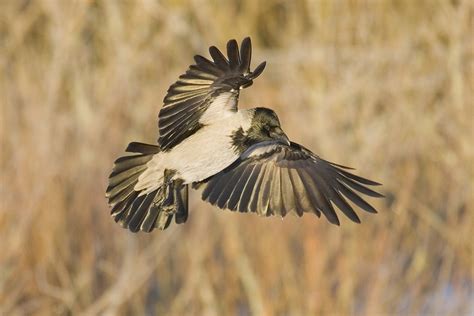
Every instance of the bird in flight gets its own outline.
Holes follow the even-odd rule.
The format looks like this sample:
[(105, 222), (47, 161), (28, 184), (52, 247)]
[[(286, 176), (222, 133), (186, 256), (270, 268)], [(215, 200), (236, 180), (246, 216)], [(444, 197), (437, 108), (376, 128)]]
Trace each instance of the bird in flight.
[(289, 213), (301, 216), (306, 212), (325, 216), (329, 222), (339, 225), (336, 207), (354, 222), (361, 222), (348, 200), (366, 212), (376, 213), (375, 209), (362, 198), (360, 194), (375, 197), (383, 196), (370, 188), (380, 184), (349, 172), (350, 168), (324, 160), (301, 145), (290, 141), (282, 129), (278, 116), (273, 110), (267, 108), (237, 109), (240, 90), (249, 87), (264, 70), (266, 63), (262, 62), (251, 72), (250, 67), (252, 50), (251, 41), (247, 36), (239, 47), (235, 39), (227, 42), (227, 58), (215, 45), (208, 48), (212, 60), (199, 55), (194, 56), (195, 63), (170, 86), (164, 99), (164, 104), (158, 115), (159, 135), (157, 146), (132, 141), (125, 150), (131, 154), (119, 158), (115, 161), (106, 192), (113, 219), (132, 232), (142, 231), (149, 232), (156, 228), (165, 230), (174, 219), (177, 224), (186, 222), (188, 215), (188, 187), (202, 188), (202, 199), (222, 209), (243, 212), (253, 212), (263, 216), (278, 215), (282, 217)]

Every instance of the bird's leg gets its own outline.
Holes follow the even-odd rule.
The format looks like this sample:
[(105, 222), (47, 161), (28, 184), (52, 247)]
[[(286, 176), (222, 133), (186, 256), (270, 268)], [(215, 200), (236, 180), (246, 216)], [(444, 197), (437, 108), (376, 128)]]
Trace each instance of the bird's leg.
[(175, 180), (175, 187), (174, 189), (176, 205), (176, 210), (175, 219), (177, 224), (180, 224), (186, 222), (188, 215), (188, 189), (186, 185), (183, 185), (184, 181), (180, 179), (176, 179), (178, 180)]
[(164, 213), (171, 214), (175, 214), (178, 212), (187, 212), (187, 200), (186, 205), (180, 194), (180, 190), (182, 189), (183, 185), (183, 179), (178, 179), (172, 180), (177, 171), (166, 169), (164, 173), (163, 183), (161, 195), (161, 206)]
[(176, 211), (176, 198), (175, 181), (171, 180), (176, 173), (176, 171), (166, 169), (164, 173), (163, 186), (162, 197), (163, 195), (163, 201), (162, 206), (164, 211), (168, 213), (175, 213)]
[(178, 180), (174, 180), (172, 184), (173, 187), (172, 188), (173, 194), (172, 192), (174, 203), (178, 208), (178, 204), (183, 204), (183, 202), (179, 193), (181, 188), (182, 188), (183, 184), (184, 181), (181, 179), (176, 179)]
[(186, 206), (180, 194), (180, 191), (183, 187), (183, 179), (178, 179), (172, 180), (177, 171), (171, 170), (165, 170), (165, 173), (163, 181), (163, 189), (162, 193), (163, 203), (161, 204), (164, 212), (173, 214), (179, 211), (183, 212), (185, 208), (187, 211), (187, 200), (186, 202)]

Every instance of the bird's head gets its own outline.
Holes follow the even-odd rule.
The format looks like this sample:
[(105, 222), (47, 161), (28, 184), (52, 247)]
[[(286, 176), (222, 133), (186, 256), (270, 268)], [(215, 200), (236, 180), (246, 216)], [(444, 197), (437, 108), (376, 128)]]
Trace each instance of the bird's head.
[(250, 126), (247, 130), (234, 134), (234, 145), (237, 149), (244, 150), (257, 143), (266, 142), (277, 142), (289, 145), (290, 142), (287, 136), (283, 131), (280, 125), (280, 122), (275, 112), (267, 108), (260, 107), (251, 110), (252, 112)]

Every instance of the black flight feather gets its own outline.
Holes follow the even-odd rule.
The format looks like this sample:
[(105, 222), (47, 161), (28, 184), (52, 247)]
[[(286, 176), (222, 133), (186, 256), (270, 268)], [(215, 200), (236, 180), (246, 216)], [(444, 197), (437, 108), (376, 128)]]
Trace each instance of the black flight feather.
[(378, 185), (375, 182), (342, 170), (345, 167), (323, 160), (302, 146), (292, 142), (289, 146), (281, 143), (272, 143), (252, 146), (232, 165), (208, 179), (204, 183), (203, 199), (218, 207), (243, 212), (255, 212), (261, 215), (277, 215), (284, 216), (289, 213), (301, 216), (304, 211), (314, 213), (319, 217), (322, 212), (330, 222), (339, 226), (340, 222), (335, 207), (353, 221), (359, 223), (360, 219), (346, 198), (367, 212), (376, 212), (374, 208), (358, 195), (354, 191), (368, 196), (381, 197), (382, 195), (362, 185)]
[[(236, 41), (232, 40), (227, 43), (227, 57), (213, 45), (208, 49), (213, 61), (199, 55), (194, 56), (195, 64), (190, 66), (186, 73), (180, 76), (177, 82), (170, 86), (164, 100), (164, 104), (159, 114), (159, 126), (160, 134), (158, 142), (163, 151), (169, 150), (204, 126), (200, 122), (201, 117), (219, 95), (250, 86), (252, 82), (264, 69), (266, 63), (261, 63), (254, 72), (250, 72), (251, 50), (251, 43), (250, 38), (245, 38), (242, 42), (240, 50)], [(238, 100), (238, 93), (234, 93), (233, 97), (236, 105)]]

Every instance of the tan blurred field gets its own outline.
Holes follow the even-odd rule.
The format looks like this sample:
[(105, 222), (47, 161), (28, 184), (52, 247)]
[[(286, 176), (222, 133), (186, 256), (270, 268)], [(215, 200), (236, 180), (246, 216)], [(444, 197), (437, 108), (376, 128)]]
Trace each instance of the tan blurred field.
[[(175, 315), (466, 315), (474, 312), (473, 259), (474, 199), (473, 89), (474, 85), (474, 2), (469, 0), (337, 1), (113, 1), (0, 1), (0, 315), (38, 314)], [(254, 44), (253, 65), (267, 59), (267, 69), (254, 85), (241, 94), (241, 107), (268, 106), (276, 110), (288, 135), (329, 160), (356, 167), (359, 174), (383, 183), (384, 200), (370, 200), (380, 210), (378, 215), (363, 214), (360, 226), (343, 218), (340, 228), (309, 214), (301, 218), (265, 218), (220, 211), (200, 201), (200, 192), (192, 192), (189, 222), (149, 234), (133, 234), (112, 222), (104, 193), (112, 162), (131, 140), (155, 142), (157, 137), (156, 118), (168, 86), (189, 66), (195, 53), (206, 54), (209, 45), (225, 46), (227, 39), (251, 36)]]

